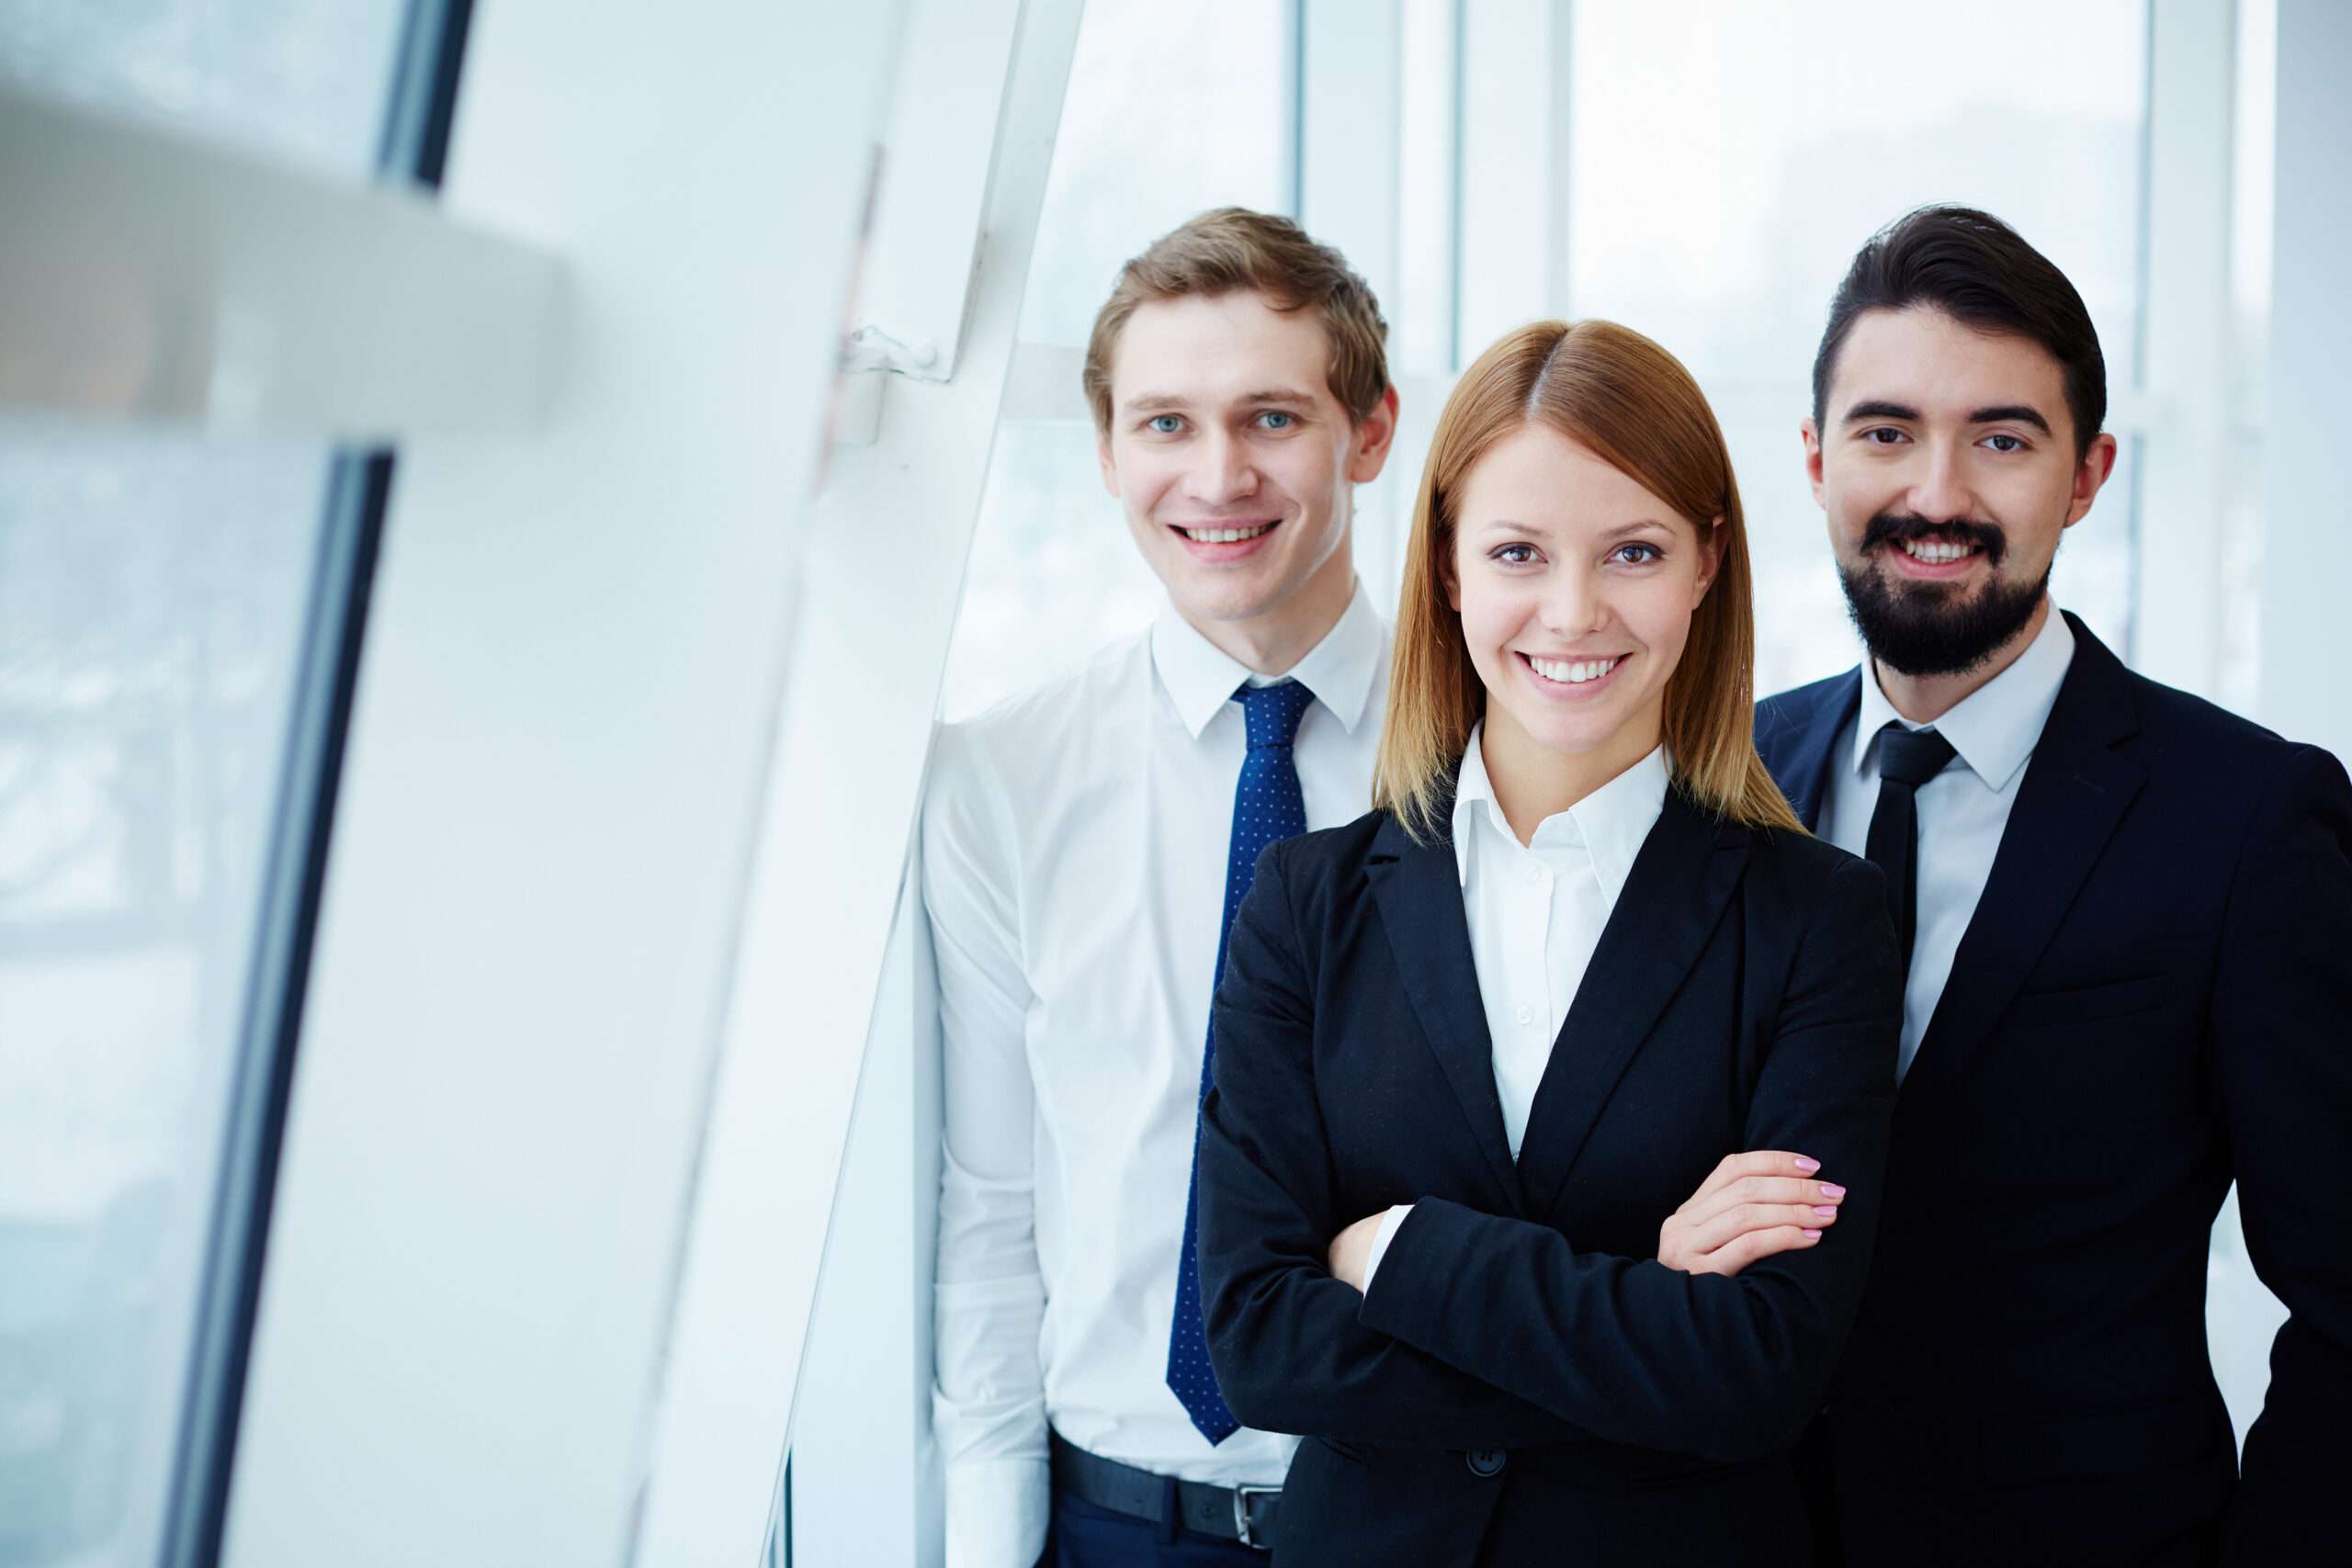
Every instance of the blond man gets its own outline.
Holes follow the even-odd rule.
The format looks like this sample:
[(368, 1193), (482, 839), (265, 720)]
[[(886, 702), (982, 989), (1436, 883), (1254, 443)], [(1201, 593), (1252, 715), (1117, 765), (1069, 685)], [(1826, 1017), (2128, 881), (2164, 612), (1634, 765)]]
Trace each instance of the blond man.
[(937, 1265), (935, 1417), (947, 1477), (949, 1562), (976, 1568), (1261, 1561), (1295, 1439), (1238, 1427), (1218, 1397), (1201, 1347), (1192, 1203), (1197, 1118), (1223, 931), (1264, 840), (1352, 819), (1366, 804), (1386, 679), (1387, 627), (1356, 580), (1351, 542), (1354, 489), (1380, 475), (1397, 414), (1376, 299), (1341, 257), (1281, 218), (1229, 208), (1195, 217), (1127, 264), (1095, 324), (1084, 369), (1102, 479), (1168, 598), (1150, 629), (1105, 649), (1081, 670), (943, 733), (923, 815), (923, 893), (939, 957), (947, 1122)]

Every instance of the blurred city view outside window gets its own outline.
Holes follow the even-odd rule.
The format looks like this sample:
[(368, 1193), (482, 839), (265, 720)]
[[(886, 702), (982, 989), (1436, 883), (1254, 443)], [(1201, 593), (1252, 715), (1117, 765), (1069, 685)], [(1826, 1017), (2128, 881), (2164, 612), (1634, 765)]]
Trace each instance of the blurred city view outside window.
[[(1729, 6), (1690, 0), (1639, 5), (1604, 0), (1574, 6), (1569, 244), (1572, 310), (1618, 319), (1660, 340), (1702, 379), (1727, 434), (1751, 531), (1758, 604), (1758, 693), (1770, 693), (1848, 668), (1859, 654), (1826, 553), (1825, 525), (1801, 468), (1797, 422), (1810, 412), (1809, 372), (1831, 293), (1863, 237), (1908, 209), (1932, 201), (1980, 206), (2009, 222), (2064, 270), (2085, 298), (2099, 333), (2113, 395), (2136, 384), (2146, 96), (2146, 8), (2142, 0), (2090, 0), (2064, 6), (2006, 0), (1978, 7), (1964, 28), (1929, 10), (1838, 0)], [(2060, 553), (2052, 592), (2120, 652), (2130, 645), (2136, 440), (2126, 437), (2114, 479)]]
[[(270, 854), (288, 789), (288, 746), (319, 597), (318, 584), (339, 457), (324, 446), (14, 420), (0, 424), (0, 1566), (93, 1568), (157, 1562), (177, 1462), (233, 1076), (251, 1034)], [(19, 0), (0, 12), (0, 79), (10, 87), (356, 180), (375, 176), (407, 20), (405, 0), (168, 0), (130, 7)]]

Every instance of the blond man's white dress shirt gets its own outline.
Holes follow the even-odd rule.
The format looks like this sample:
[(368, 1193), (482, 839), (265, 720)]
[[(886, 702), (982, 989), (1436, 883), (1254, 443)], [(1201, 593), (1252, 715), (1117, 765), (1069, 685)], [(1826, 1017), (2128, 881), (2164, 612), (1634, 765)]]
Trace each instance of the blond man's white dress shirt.
[[(1225, 1485), (1279, 1485), (1295, 1439), (1244, 1429), (1211, 1447), (1166, 1384), (1169, 1346), (1238, 779), (1246, 750), (1245, 715), (1232, 694), (1253, 676), (1169, 609), (1147, 633), (1112, 646), (1078, 671), (941, 733), (922, 815), (922, 887), (938, 958), (946, 1126), (936, 1272), (934, 1425), (946, 1472), (949, 1561), (965, 1568), (1030, 1568), (1043, 1547), (1049, 1517), (1048, 1425), (1081, 1450), (1156, 1472)], [(1359, 585), (1340, 621), (1288, 674), (1314, 694), (1294, 749), (1310, 829), (1351, 821), (1366, 810), (1387, 677), (1388, 632)]]

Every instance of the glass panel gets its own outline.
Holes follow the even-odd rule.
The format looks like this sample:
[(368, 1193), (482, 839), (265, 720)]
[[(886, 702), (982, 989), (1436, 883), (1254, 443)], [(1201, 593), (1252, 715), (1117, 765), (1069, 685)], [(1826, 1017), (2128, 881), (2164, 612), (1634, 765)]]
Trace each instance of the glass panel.
[(407, 0), (145, 0), (136, 5), (94, 5), (88, 0), (13, 0), (0, 11), (0, 74), (35, 91), (272, 153), (328, 171), (356, 173), (373, 169), (379, 152), (408, 6)]
[[(1823, 554), (1824, 525), (1802, 477), (1796, 424), (1809, 411), (1809, 368), (1830, 296), (1856, 248), (1870, 232), (1912, 207), (1940, 199), (1979, 204), (2012, 223), (2069, 275), (2094, 313), (2116, 391), (2134, 381), (2146, 49), (2145, 0), (2097, 0), (2056, 8), (2036, 0), (1996, 0), (1972, 13), (1970, 27), (1862, 0), (1781, 0), (1736, 6), (1699, 0), (1587, 0), (1574, 7), (1569, 266), (1573, 313), (1611, 317), (1657, 337), (1701, 378), (1727, 431), (1750, 520), (1759, 589), (1758, 690), (1766, 693), (1850, 665), (1857, 650)], [(2092, 515), (2070, 534), (2056, 571), (2057, 592), (2118, 649), (2128, 647), (2133, 491), (2128, 453)], [(1934, 71), (1889, 70), (1886, 62), (1931, 58)]]
[(1513, 328), (1553, 313), (1547, 296), (1552, 199), (1550, 115), (1559, 86), (1553, 80), (1552, 30), (1561, 8), (1541, 0), (1464, 0), (1461, 38), (1464, 78), (1460, 112), (1458, 276), (1457, 367), (1466, 367), (1494, 340)]
[(309, 447), (223, 447), (165, 438), (42, 434), (0, 432), (0, 1563), (152, 1562), (171, 1466), (198, 1286), (206, 1255), (228, 1085), (238, 1046), (323, 504), (327, 464)]
[[(1783, 378), (1808, 367), (1831, 291), (1862, 238), (1906, 209), (1932, 200), (1979, 204), (2014, 225), (2067, 273), (2092, 309), (2117, 386), (2130, 383), (2135, 326), (2145, 62), (2145, 0), (2095, 0), (2057, 7), (2038, 0), (1988, 0), (1959, 28), (1947, 17), (1861, 0), (1774, 0), (1768, 5), (1600, 0), (1575, 7), (1571, 203), (1573, 308), (1651, 332), (1702, 377)], [(1889, 69), (1889, 62), (1932, 58), (1934, 71)]]
[(1457, 109), (1456, 34), (1459, 13), (1455, 0), (1405, 0), (1401, 15), (1402, 51), (1398, 119), (1400, 299), (1381, 302), (1391, 324), (1390, 355), (1392, 377), (1448, 372), (1453, 368), (1453, 275), (1457, 257), (1455, 167)]
[(1177, 6), (1143, 0), (1090, 0), (1081, 24), (1024, 299), (1020, 335), (1025, 341), (1082, 346), (1121, 265), (1155, 238), (1202, 209), (1230, 204), (1285, 211), (1293, 207), (1296, 144), (1294, 8), (1267, 0), (1207, 0)]
[[(281, 998), (253, 994), (281, 813), (317, 781), (289, 779), (289, 744), (314, 615), (342, 612), (316, 599), (337, 457), (319, 445), (237, 443), (51, 425), (0, 424), (0, 1564), (9, 1568), (153, 1564), (164, 1550), (206, 1273), (223, 1240), (215, 1226), (233, 1079)], [(155, 0), (137, 6), (21, 0), (0, 11), (0, 74), (17, 86), (287, 158), (349, 179), (374, 175), (402, 56), (406, 0)]]
[[(2233, 175), (2232, 273), (2233, 349), (2232, 408), (2240, 412), (2228, 462), (2230, 479), (2223, 528), (2222, 643), (2215, 693), (2222, 705), (2243, 714), (2254, 711), (2260, 689), (2261, 586), (2267, 539), (2263, 497), (2275, 203), (2277, 0), (2240, 0), (2237, 15)], [(2224, 1382), (2234, 1415), (2241, 1412), (2239, 1391)]]

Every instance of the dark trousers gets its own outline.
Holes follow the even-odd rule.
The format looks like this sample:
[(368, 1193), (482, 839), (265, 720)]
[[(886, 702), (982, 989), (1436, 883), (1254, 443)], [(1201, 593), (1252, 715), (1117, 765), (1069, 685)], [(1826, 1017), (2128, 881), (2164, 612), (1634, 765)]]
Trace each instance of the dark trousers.
[(1100, 1508), (1057, 1489), (1054, 1495), (1048, 1539), (1037, 1568), (1266, 1568), (1272, 1559), (1266, 1551), (1227, 1540)]

